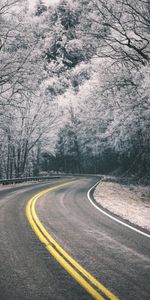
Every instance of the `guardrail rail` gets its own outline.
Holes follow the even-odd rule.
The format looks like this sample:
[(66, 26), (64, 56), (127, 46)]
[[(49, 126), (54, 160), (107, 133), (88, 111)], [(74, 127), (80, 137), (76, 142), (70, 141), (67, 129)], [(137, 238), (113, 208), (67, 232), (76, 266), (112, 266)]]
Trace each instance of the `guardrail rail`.
[(0, 184), (4, 185), (13, 184), (25, 182), (32, 181), (36, 181), (47, 180), (60, 178), (60, 176), (56, 176), (58, 175), (54, 176), (44, 176), (34, 177), (30, 177), (18, 178), (6, 179), (0, 180)]

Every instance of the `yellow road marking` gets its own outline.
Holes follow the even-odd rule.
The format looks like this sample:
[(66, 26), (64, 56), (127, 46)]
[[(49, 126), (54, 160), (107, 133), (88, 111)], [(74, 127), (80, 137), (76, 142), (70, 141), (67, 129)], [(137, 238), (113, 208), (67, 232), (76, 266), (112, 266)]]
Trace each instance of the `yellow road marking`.
[[(59, 245), (47, 231), (40, 221), (36, 213), (35, 208), (36, 201), (42, 196), (49, 192), (62, 187), (69, 184), (73, 183), (75, 181), (69, 181), (69, 182), (58, 185), (51, 188), (45, 189), (44, 191), (40, 192), (31, 198), (28, 202), (26, 208), (26, 214), (29, 222), (32, 228), (42, 243), (45, 244), (46, 248), (68, 273), (83, 287), (84, 287), (89, 294), (95, 299), (100, 300), (104, 300), (104, 299), (94, 287), (90, 285), (91, 284), (85, 280), (88, 279), (94, 286), (110, 299), (113, 300), (118, 300), (119, 298), (114, 295), (106, 288), (95, 278), (89, 273), (78, 263)], [(84, 277), (84, 278), (80, 275), (81, 273)]]

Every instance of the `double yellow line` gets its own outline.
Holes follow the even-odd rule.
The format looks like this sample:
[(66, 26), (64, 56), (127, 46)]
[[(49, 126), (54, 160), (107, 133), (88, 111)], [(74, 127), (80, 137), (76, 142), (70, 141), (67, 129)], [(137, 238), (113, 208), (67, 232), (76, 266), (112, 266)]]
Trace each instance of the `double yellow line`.
[(35, 208), (36, 201), (42, 196), (49, 192), (54, 191), (54, 190), (65, 186), (75, 181), (72, 181), (65, 183), (44, 190), (44, 191), (40, 192), (31, 198), (28, 202), (26, 208), (26, 214), (29, 222), (32, 228), (40, 240), (45, 246), (48, 251), (71, 276), (95, 299), (100, 300), (108, 299), (115, 300), (119, 299), (114, 295), (89, 273), (78, 263), (59, 245), (47, 231), (40, 221), (36, 213)]

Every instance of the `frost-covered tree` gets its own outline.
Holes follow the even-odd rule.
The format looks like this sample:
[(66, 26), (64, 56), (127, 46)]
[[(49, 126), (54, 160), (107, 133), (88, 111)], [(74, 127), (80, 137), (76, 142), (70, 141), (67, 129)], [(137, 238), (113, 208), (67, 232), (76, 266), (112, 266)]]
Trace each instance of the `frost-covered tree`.
[(46, 10), (47, 12), (47, 7), (42, 0), (38, 0), (36, 4), (36, 9), (35, 7), (36, 12), (35, 10), (35, 15), (38, 16), (42, 15)]
[(141, 64), (144, 65), (149, 62), (150, 58), (150, 47), (149, 43), (150, 37), (150, 33), (149, 29), (150, 25), (150, 5), (148, 0), (145, 1), (141, 0), (117, 0), (105, 1), (101, 0), (83, 1), (81, 0), (80, 2), (83, 6), (83, 18), (81, 24), (81, 31), (83, 31), (83, 35), (86, 35), (88, 42), (90, 42), (92, 48), (92, 43), (96, 42), (96, 54), (100, 57), (104, 57), (112, 59), (114, 61), (119, 62), (123, 64), (129, 64), (133, 66), (139, 67)]
[[(3, 137), (1, 141), (1, 168), (3, 168), (4, 173), (7, 178), (14, 176), (19, 177), (23, 175), (28, 174), (31, 156), (31, 152), (34, 151), (36, 152), (39, 147), (39, 143), (42, 145), (47, 138), (47, 134), (54, 122), (56, 118), (56, 114), (54, 104), (49, 105), (48, 100), (40, 95), (34, 99), (33, 97), (31, 101), (26, 100), (23, 107), (13, 108), (10, 110), (5, 122), (1, 127), (1, 133)], [(32, 171), (30, 169), (30, 174)]]

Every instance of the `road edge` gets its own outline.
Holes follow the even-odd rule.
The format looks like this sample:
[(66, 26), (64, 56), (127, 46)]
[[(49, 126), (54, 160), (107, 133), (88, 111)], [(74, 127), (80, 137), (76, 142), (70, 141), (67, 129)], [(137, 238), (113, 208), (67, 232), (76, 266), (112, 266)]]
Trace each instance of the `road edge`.
[(101, 205), (98, 203), (94, 197), (94, 191), (96, 187), (100, 182), (102, 180), (100, 180), (90, 188), (87, 193), (87, 197), (90, 202), (95, 208), (108, 217), (114, 221), (117, 222), (123, 226), (124, 226), (144, 236), (148, 238), (150, 238), (150, 232), (149, 234), (148, 230), (142, 230), (144, 229), (122, 218), (118, 215), (116, 215), (110, 211), (106, 209)]

